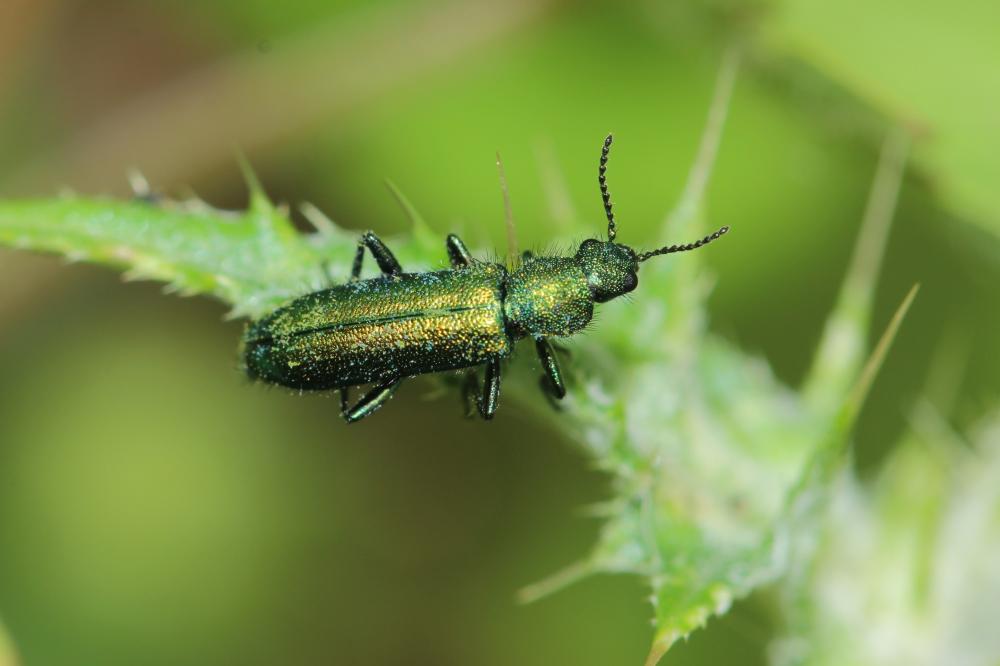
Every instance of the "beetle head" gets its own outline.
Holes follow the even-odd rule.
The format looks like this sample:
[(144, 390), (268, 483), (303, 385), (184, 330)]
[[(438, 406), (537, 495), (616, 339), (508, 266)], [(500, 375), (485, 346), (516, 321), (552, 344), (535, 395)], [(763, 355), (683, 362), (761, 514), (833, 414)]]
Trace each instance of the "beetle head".
[(640, 263), (658, 255), (692, 250), (714, 241), (729, 231), (729, 227), (724, 226), (712, 234), (692, 243), (669, 246), (638, 254), (631, 247), (615, 243), (617, 230), (606, 180), (607, 161), (613, 137), (608, 135), (603, 144), (599, 165), (599, 184), (608, 224), (608, 240), (588, 239), (581, 244), (575, 257), (586, 277), (593, 299), (597, 302), (604, 302), (634, 290), (638, 283), (637, 275)]
[(609, 241), (605, 242), (595, 239), (587, 239), (580, 246), (575, 256), (576, 261), (585, 274), (591, 294), (595, 302), (604, 302), (634, 290), (638, 283), (638, 258), (635, 252), (629, 247)]

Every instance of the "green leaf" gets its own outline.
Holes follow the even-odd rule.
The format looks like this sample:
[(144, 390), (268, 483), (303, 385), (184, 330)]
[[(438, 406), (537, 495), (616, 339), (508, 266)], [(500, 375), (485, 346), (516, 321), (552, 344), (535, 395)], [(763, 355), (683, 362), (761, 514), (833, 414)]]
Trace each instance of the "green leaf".
[[(170, 289), (186, 294), (210, 294), (233, 306), (234, 315), (256, 316), (324, 282), (323, 265), (335, 249), (343, 250), (342, 256), (349, 258), (356, 240), (349, 234), (334, 229), (308, 236), (298, 234), (284, 214), (254, 196), (254, 205), (248, 211), (239, 213), (216, 210), (198, 201), (153, 205), (139, 201), (127, 202), (69, 197), (56, 200), (0, 201), (0, 243), (13, 247), (59, 253), (73, 261), (90, 261), (125, 269), (127, 278), (164, 281)], [(346, 277), (345, 261), (329, 265), (335, 276)]]
[[(952, 663), (991, 666), (1000, 652), (1000, 640), (994, 621), (1000, 611), (1000, 579), (995, 566), (1000, 557), (1000, 419), (993, 415), (973, 434), (971, 446), (943, 429), (919, 427), (904, 440), (870, 488), (845, 473), (839, 481), (833, 501), (824, 513), (822, 537), (814, 561), (786, 587), (786, 635), (772, 649), (775, 664), (931, 664)], [(925, 408), (917, 420), (936, 419)]]
[[(630, 302), (622, 299), (601, 306), (599, 320), (588, 335), (572, 338), (571, 391), (559, 413), (537, 400), (537, 369), (515, 368), (504, 392), (552, 422), (614, 479), (614, 494), (600, 511), (606, 523), (591, 554), (555, 578), (526, 590), (525, 598), (539, 597), (581, 576), (597, 572), (626, 572), (643, 576), (650, 586), (656, 626), (648, 663), (653, 664), (677, 641), (729, 607), (731, 602), (788, 570), (792, 533), (807, 528), (815, 502), (842, 461), (853, 419), (889, 343), (883, 343), (858, 382), (863, 347), (855, 345), (851, 363), (831, 364), (806, 398), (779, 383), (765, 364), (707, 330), (705, 302), (712, 286), (696, 253), (644, 262), (641, 287)], [(317, 232), (297, 233), (286, 213), (270, 205), (250, 172), (250, 208), (244, 213), (219, 212), (200, 202), (121, 202), (70, 197), (56, 201), (0, 201), (0, 243), (121, 267), (131, 277), (161, 280), (182, 293), (210, 294), (231, 305), (236, 316), (258, 316), (291, 298), (346, 278), (357, 240), (308, 206), (303, 211)], [(664, 242), (693, 240), (703, 211), (702, 201), (719, 143), (736, 71), (736, 56), (731, 54), (722, 66), (703, 141), (682, 200), (664, 225)], [(444, 243), (430, 233), (411, 204), (390, 184), (416, 232), (389, 243), (408, 271), (445, 266)], [(868, 319), (867, 305), (859, 308), (852, 290), (869, 288), (882, 247), (877, 243), (872, 261), (856, 262), (830, 329), (863, 341)], [(885, 201), (884, 188), (898, 186), (904, 151), (888, 151), (873, 201)], [(883, 237), (893, 205), (881, 205), (869, 216), (862, 239)], [(818, 357), (839, 344), (837, 335), (828, 332)]]
[[(584, 338), (574, 356), (581, 385), (566, 401), (570, 418), (559, 421), (601, 466), (616, 476), (616, 497), (602, 510), (606, 520), (599, 543), (588, 558), (521, 593), (526, 600), (539, 597), (590, 572), (627, 572), (644, 576), (651, 586), (655, 633), (647, 664), (655, 664), (676, 642), (729, 608), (731, 602), (788, 571), (794, 543), (810, 530), (832, 476), (841, 465), (859, 408), (917, 291), (909, 292), (866, 364), (863, 345), (870, 317), (871, 296), (905, 161), (906, 135), (893, 131), (887, 140), (852, 266), (816, 357), (815, 371), (802, 396), (781, 385), (764, 365), (708, 332), (703, 311), (710, 283), (700, 271), (698, 255), (644, 264), (635, 303), (609, 303), (601, 313), (616, 324), (598, 328)], [(683, 199), (668, 224), (679, 237), (697, 212), (718, 143), (730, 81), (724, 66), (702, 146)]]
[[(705, 624), (710, 615), (724, 613), (733, 600), (782, 575), (790, 564), (790, 540), (809, 530), (831, 476), (840, 467), (859, 404), (915, 294), (915, 289), (906, 298), (854, 389), (835, 412), (820, 413), (810, 409), (803, 399), (776, 381), (766, 366), (702, 329), (697, 312), (684, 312), (682, 298), (675, 309), (637, 296), (640, 307), (619, 308), (610, 316), (619, 326), (595, 333), (573, 354), (583, 383), (569, 398), (560, 422), (601, 466), (616, 476), (616, 497), (602, 511), (606, 521), (598, 544), (588, 559), (522, 593), (529, 601), (581, 576), (593, 572), (632, 573), (646, 577), (651, 587), (656, 631), (648, 664), (654, 664), (674, 643)], [(692, 265), (653, 269), (646, 275), (669, 288), (699, 290)]]

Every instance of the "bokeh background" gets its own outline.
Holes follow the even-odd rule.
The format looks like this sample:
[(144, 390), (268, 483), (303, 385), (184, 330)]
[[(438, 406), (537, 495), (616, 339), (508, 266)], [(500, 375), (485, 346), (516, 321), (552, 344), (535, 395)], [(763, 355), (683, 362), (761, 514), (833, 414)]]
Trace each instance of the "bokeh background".
[[(904, 429), (913, 400), (925, 396), (960, 431), (994, 407), (1000, 378), (997, 232), (1000, 228), (1000, 99), (999, 5), (985, 0), (958, 0), (936, 8), (899, 0), (640, 1), (337, 1), (5, 0), (0, 7), (0, 197), (52, 196), (63, 190), (128, 197), (127, 170), (139, 169), (158, 191), (236, 209), (247, 197), (235, 156), (244, 151), (274, 200), (314, 203), (341, 225), (392, 235), (408, 225), (382, 183), (391, 177), (441, 235), (459, 230), (473, 246), (503, 252), (503, 207), (493, 157), (502, 152), (522, 245), (565, 244), (604, 229), (594, 170), (600, 141), (612, 129), (617, 138), (610, 175), (623, 242), (644, 245), (678, 196), (695, 153), (722, 53), (736, 43), (744, 56), (709, 197), (708, 219), (735, 232), (704, 257), (718, 281), (711, 302), (712, 329), (766, 359), (789, 386), (800, 383), (842, 279), (885, 133), (898, 125), (913, 135), (912, 153), (876, 296), (876, 332), (914, 281), (923, 287), (860, 419), (854, 457), (862, 476), (873, 474)], [(458, 400), (425, 381), (410, 382), (379, 416), (346, 429), (330, 396), (299, 396), (248, 384), (239, 373), (235, 347), (243, 323), (225, 320), (221, 303), (161, 295), (159, 285), (122, 282), (114, 272), (3, 250), (0, 267), (0, 616), (24, 664), (636, 664), (644, 659), (651, 634), (645, 588), (632, 577), (596, 577), (528, 607), (515, 603), (515, 591), (578, 558), (593, 541), (599, 524), (579, 510), (608, 496), (608, 483), (554, 427), (537, 424), (511, 400), (489, 426), (460, 419)], [(772, 601), (766, 592), (750, 598), (671, 653), (672, 664), (762, 663), (773, 632)], [(554, 208), (544, 194), (554, 187), (568, 193)]]

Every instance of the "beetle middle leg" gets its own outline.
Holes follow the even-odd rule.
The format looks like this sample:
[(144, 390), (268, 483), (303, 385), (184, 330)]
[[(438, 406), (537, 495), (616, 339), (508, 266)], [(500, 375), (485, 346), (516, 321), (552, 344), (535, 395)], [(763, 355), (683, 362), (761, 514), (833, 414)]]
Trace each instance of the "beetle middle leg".
[(401, 378), (386, 381), (376, 385), (361, 397), (354, 406), (348, 408), (348, 388), (341, 388), (341, 415), (347, 423), (353, 423), (370, 415), (376, 411), (389, 400), (402, 382)]
[(403, 272), (401, 266), (391, 251), (377, 235), (369, 231), (363, 234), (359, 240), (357, 249), (352, 267), (351, 276), (352, 281), (359, 279), (361, 271), (366, 247), (371, 252), (383, 274), (390, 275), (397, 275)]

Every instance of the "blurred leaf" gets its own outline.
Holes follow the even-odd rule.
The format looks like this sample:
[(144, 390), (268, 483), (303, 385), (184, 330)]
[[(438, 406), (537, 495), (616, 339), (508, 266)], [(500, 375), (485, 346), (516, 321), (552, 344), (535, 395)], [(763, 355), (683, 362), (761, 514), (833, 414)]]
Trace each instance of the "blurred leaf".
[[(129, 165), (142, 164), (159, 183), (190, 182), (200, 170), (229, 163), (234, 143), (250, 153), (264, 147), (286, 144), (305, 132), (327, 126), (364, 103), (410, 83), (413, 79), (475, 54), (512, 29), (524, 27), (544, 14), (552, 0), (509, 0), (502, 4), (461, 0), (451, 3), (382, 1), (354, 5), (353, 10), (325, 21), (306, 18), (307, 11), (293, 19), (310, 24), (310, 29), (293, 33), (269, 50), (270, 34), (250, 39), (255, 44), (157, 88), (147, 96), (110, 109), (104, 117), (55, 150), (41, 150), (26, 156), (4, 185), (17, 192), (37, 193), (53, 182), (71, 182), (76, 189), (104, 191)], [(17, 123), (15, 132), (21, 132), (33, 123)], [(297, 14), (267, 2), (279, 13)]]
[(811, 409), (801, 398), (775, 380), (764, 363), (749, 357), (704, 330), (699, 311), (705, 285), (690, 257), (676, 269), (642, 270), (666, 287), (673, 310), (639, 296), (643, 306), (617, 309), (610, 315), (618, 325), (587, 336), (585, 347), (574, 352), (574, 369), (584, 377), (584, 384), (566, 398), (569, 419), (560, 414), (559, 428), (568, 429), (600, 466), (616, 476), (616, 496), (601, 512), (607, 520), (599, 543), (588, 559), (524, 591), (527, 600), (542, 596), (583, 575), (596, 572), (630, 572), (646, 577), (652, 588), (656, 633), (649, 663), (654, 663), (677, 641), (703, 625), (711, 615), (725, 612), (733, 600), (782, 575), (790, 564), (790, 541), (810, 532), (830, 479), (840, 465), (861, 400), (916, 292), (910, 291), (850, 397), (841, 396), (842, 407), (829, 413)]
[[(912, 296), (908, 298), (859, 379), (861, 347), (852, 348), (851, 361), (826, 368), (809, 401), (777, 382), (765, 364), (706, 331), (706, 300), (712, 283), (702, 274), (698, 253), (678, 259), (655, 259), (642, 266), (642, 286), (631, 303), (623, 299), (601, 306), (601, 316), (611, 321), (574, 340), (573, 389), (558, 415), (536, 399), (536, 378), (516, 370), (508, 394), (540, 410), (615, 478), (615, 495), (602, 510), (607, 522), (589, 558), (548, 582), (527, 590), (525, 597), (537, 597), (577, 577), (594, 572), (628, 572), (644, 576), (651, 586), (656, 628), (648, 663), (655, 663), (672, 644), (729, 607), (732, 601), (786, 571), (791, 531), (809, 528), (811, 512), (840, 462), (860, 404)], [(357, 240), (309, 207), (304, 211), (318, 231), (308, 235), (297, 233), (285, 213), (272, 207), (249, 171), (251, 198), (247, 213), (223, 213), (198, 202), (149, 204), (78, 199), (0, 203), (0, 242), (123, 267), (130, 276), (161, 280), (186, 293), (207, 293), (232, 304), (237, 315), (258, 316), (288, 299), (345, 277)], [(681, 201), (664, 226), (664, 242), (692, 240), (718, 147), (736, 72), (736, 59), (731, 54), (722, 67), (701, 146)], [(416, 227), (413, 236), (390, 243), (404, 266), (413, 271), (444, 265), (445, 254), (406, 199), (389, 186)], [(869, 313), (849, 297), (842, 300), (817, 358), (827, 358), (845, 329), (853, 340), (863, 340)], [(885, 202), (884, 189), (898, 187), (904, 153), (887, 149), (872, 201)], [(893, 211), (894, 194), (867, 219), (863, 239), (882, 237)], [(855, 262), (844, 291), (869, 288), (877, 270), (877, 260)]]
[[(601, 510), (607, 521), (598, 544), (589, 558), (523, 591), (524, 599), (540, 597), (590, 572), (628, 572), (645, 576), (650, 584), (656, 631), (647, 664), (655, 664), (675, 642), (705, 624), (710, 615), (726, 612), (733, 600), (778, 577), (787, 570), (792, 540), (809, 531), (830, 479), (840, 466), (856, 416), (917, 289), (907, 295), (867, 364), (862, 369), (864, 339), (870, 316), (870, 290), (877, 273), (905, 161), (905, 136), (893, 132), (885, 143), (881, 163), (851, 270), (816, 357), (816, 368), (806, 394), (800, 396), (778, 383), (764, 363), (752, 358), (707, 331), (704, 310), (710, 284), (699, 271), (700, 255), (642, 265), (642, 284), (633, 303), (609, 302), (601, 312), (616, 325), (599, 327), (583, 339), (574, 364), (583, 385), (566, 398), (566, 411), (575, 417), (559, 421), (616, 480), (616, 498)], [(719, 140), (731, 83), (724, 65), (699, 153), (681, 201), (666, 223), (674, 237), (690, 236), (690, 219), (698, 215)]]
[(1000, 42), (995, 37), (995, 28), (1000, 22), (1000, 3), (964, 0), (950, 3), (914, 3), (903, 0), (886, 0), (876, 3), (853, 0), (843, 3), (830, 3), (819, 0), (782, 0), (769, 27), (773, 46), (810, 64), (873, 107), (926, 136), (915, 151), (915, 158), (934, 178), (944, 201), (965, 217), (1000, 231), (1000, 163), (994, 158), (1000, 141), (1000, 127), (996, 122), (996, 109), (1000, 104), (1000, 86), (995, 64), (1000, 61)]
[(803, 388), (804, 396), (815, 408), (826, 411), (837, 408), (828, 399), (840, 400), (850, 388), (848, 382), (853, 382), (864, 358), (865, 335), (869, 327), (875, 292), (871, 287), (877, 280), (890, 227), (904, 173), (909, 139), (905, 132), (897, 128), (888, 134), (883, 144), (880, 161), (871, 190), (863, 224), (854, 249), (852, 264), (842, 285), (834, 313), (827, 320), (824, 332), (825, 343), (817, 354)]
[(788, 635), (773, 647), (774, 664), (933, 664), (994, 665), (1000, 650), (1000, 640), (994, 621), (1000, 611), (1000, 577), (995, 566), (1000, 554), (1000, 422), (995, 416), (975, 435), (971, 449), (953, 435), (911, 436), (898, 448), (871, 489), (846, 474), (838, 483), (835, 498), (825, 515), (822, 540), (815, 560), (789, 588), (786, 612)]

